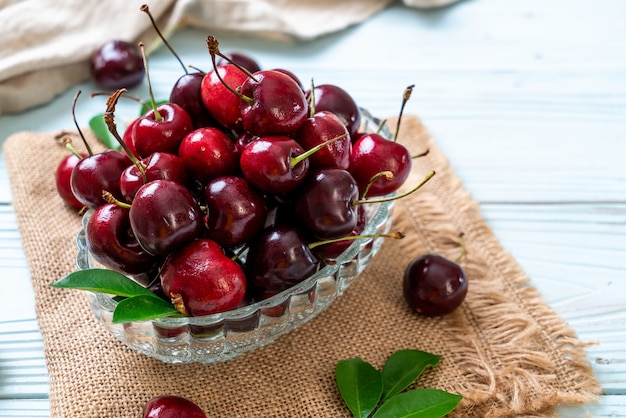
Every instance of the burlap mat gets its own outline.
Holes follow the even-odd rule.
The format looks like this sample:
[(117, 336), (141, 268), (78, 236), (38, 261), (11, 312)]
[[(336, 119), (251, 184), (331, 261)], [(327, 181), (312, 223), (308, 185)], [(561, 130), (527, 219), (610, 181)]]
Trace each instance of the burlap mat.
[[(55, 190), (53, 171), (66, 151), (51, 134), (18, 133), (7, 140), (4, 150), (11, 181), (15, 208), (36, 295), (36, 307), (50, 378), (50, 402), (53, 417), (138, 417), (145, 401), (158, 394), (182, 395), (196, 401), (211, 417), (345, 417), (350, 416), (335, 387), (334, 368), (337, 361), (358, 356), (380, 368), (388, 356), (399, 349), (414, 348), (444, 355), (439, 366), (426, 372), (417, 384), (463, 394), (462, 404), (450, 417), (554, 416), (554, 406), (563, 403), (581, 403), (595, 400), (600, 390), (583, 353), (583, 345), (571, 330), (527, 283), (528, 278), (513, 258), (501, 246), (481, 216), (478, 204), (471, 198), (441, 152), (416, 117), (405, 117), (399, 138), (417, 153), (429, 147), (429, 156), (416, 160), (410, 184), (414, 184), (433, 168), (438, 173), (423, 189), (399, 202), (396, 208), (395, 228), (408, 235), (404, 240), (386, 240), (379, 254), (357, 281), (327, 310), (312, 321), (270, 345), (224, 363), (183, 365), (169, 365), (133, 352), (104, 330), (92, 316), (83, 292), (50, 288), (48, 284), (75, 269), (75, 237), (80, 228), (80, 217), (63, 205)], [(469, 292), (462, 307), (445, 318), (424, 318), (412, 313), (402, 298), (401, 279), (408, 260), (428, 251), (454, 258), (459, 252), (457, 237), (463, 231), (468, 251), (462, 263), (469, 277)]]

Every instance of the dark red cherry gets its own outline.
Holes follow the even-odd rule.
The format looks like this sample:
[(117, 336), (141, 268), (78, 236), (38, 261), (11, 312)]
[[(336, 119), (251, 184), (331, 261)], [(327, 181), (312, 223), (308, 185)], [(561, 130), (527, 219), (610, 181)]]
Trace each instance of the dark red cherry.
[(176, 82), (172, 88), (169, 99), (170, 103), (175, 103), (184, 109), (189, 115), (192, 121), (194, 129), (211, 126), (215, 126), (218, 124), (204, 105), (201, 95), (201, 87), (205, 74), (198, 72), (192, 72), (181, 76)]
[(286, 225), (274, 225), (266, 228), (254, 238), (250, 242), (245, 265), (245, 271), (248, 278), (260, 292), (279, 292), (289, 288), (299, 283), (314, 273), (319, 269), (319, 262), (308, 246), (302, 233), (294, 227)]
[[(332, 260), (337, 258), (353, 244), (354, 240), (341, 240), (332, 242), (316, 246), (313, 249), (314, 254), (321, 260)], [(346, 236), (360, 236), (363, 232), (367, 224), (367, 219), (365, 205), (356, 205), (357, 217), (357, 222), (355, 228)]]
[(204, 127), (193, 131), (183, 138), (179, 146), (178, 154), (184, 162), (195, 179), (205, 184), (212, 179), (221, 176), (235, 174), (238, 170), (238, 158), (236, 145), (224, 132), (216, 128), (210, 127)]
[(111, 40), (101, 45), (91, 56), (90, 65), (91, 72), (94, 80), (97, 84), (105, 88), (115, 90), (121, 88), (130, 88), (140, 83), (145, 76), (143, 60), (137, 45), (123, 40)]
[(305, 151), (298, 143), (288, 136), (267, 136), (258, 138), (245, 147), (241, 154), (240, 165), (242, 172), (248, 182), (263, 192), (278, 194), (291, 192), (304, 181), (308, 172), (309, 163), (307, 158), (299, 159), (298, 156), (302, 155)]
[(351, 136), (357, 136), (361, 123), (361, 113), (357, 104), (351, 95), (345, 89), (333, 84), (323, 84), (314, 87), (314, 107), (316, 112), (323, 111), (329, 111), (337, 115), (347, 128)]
[(467, 294), (468, 284), (465, 273), (459, 264), (436, 254), (427, 254), (413, 260), (406, 268), (403, 280), (403, 294), (409, 305), (419, 313), (429, 316), (436, 316), (448, 314), (457, 308), (464, 300)]
[(412, 159), (408, 149), (399, 143), (388, 139), (376, 133), (371, 133), (362, 136), (353, 144), (349, 170), (357, 182), (360, 190), (364, 190), (374, 176), (386, 170), (393, 174), (393, 178), (380, 177), (371, 184), (366, 197), (384, 196), (399, 189), (408, 177), (412, 164)]
[(238, 52), (231, 52), (225, 54), (228, 59), (222, 58), (218, 59), (217, 65), (227, 65), (233, 62), (249, 71), (250, 73), (254, 73), (261, 70), (261, 68), (257, 61), (253, 58), (246, 54)]
[(295, 75), (292, 71), (282, 68), (276, 68), (272, 70), (276, 71), (281, 72), (287, 75), (293, 79), (304, 92), (304, 88), (302, 83), (298, 76)]
[(359, 192), (356, 182), (348, 171), (339, 169), (318, 169), (311, 173), (301, 187), (297, 190), (293, 205), (295, 214), (301, 225), (317, 238), (321, 240), (340, 238), (350, 234), (357, 226), (357, 205), (353, 204), (359, 198)]
[(76, 198), (86, 206), (94, 208), (106, 203), (102, 196), (103, 191), (108, 191), (114, 196), (119, 199), (123, 198), (120, 188), (120, 178), (121, 174), (131, 163), (127, 155), (120, 151), (114, 150), (108, 150), (103, 152), (91, 155), (78, 162), (74, 168), (70, 180), (71, 188)]
[(256, 136), (273, 135), (288, 135), (294, 133), (302, 124), (308, 115), (308, 104), (305, 96), (301, 88), (290, 76), (278, 71), (267, 70), (254, 73), (253, 77), (247, 78), (241, 86), (240, 92), (244, 99), (240, 103), (240, 109), (243, 129)]
[(155, 152), (166, 152), (176, 154), (181, 141), (189, 133), (193, 130), (193, 124), (191, 118), (183, 108), (173, 102), (160, 105), (144, 114), (134, 125), (133, 130), (133, 144), (139, 156), (144, 158)]
[(168, 180), (155, 180), (142, 186), (136, 193), (131, 206), (129, 215), (133, 233), (141, 245), (148, 253), (156, 255), (165, 255), (179, 248), (198, 237), (202, 227), (202, 214), (198, 205), (191, 193), (186, 187), (176, 182)]
[(309, 149), (320, 144), (345, 134), (344, 138), (332, 142), (310, 156), (310, 161), (311, 167), (320, 168), (338, 168), (348, 170), (350, 163), (350, 157), (352, 149), (352, 143), (347, 129), (341, 120), (333, 113), (326, 111), (320, 111), (305, 120), (299, 129), (294, 135), (294, 139), (305, 149)]
[[(71, 189), (71, 175), (74, 168), (81, 158), (73, 154), (69, 154), (63, 158), (57, 166), (55, 173), (55, 183), (58, 193), (65, 203), (72, 208), (79, 209), (85, 205), (82, 202), (78, 200)], [(83, 158), (87, 157), (87, 153), (80, 156)]]
[(129, 216), (129, 210), (116, 204), (104, 204), (96, 209), (89, 218), (85, 230), (86, 244), (90, 253), (96, 261), (110, 269), (133, 276), (139, 281), (145, 284), (149, 282), (147, 275), (153, 268), (157, 261), (155, 257), (147, 253), (139, 244), (131, 232)]
[(201, 98), (204, 105), (211, 115), (218, 123), (227, 128), (238, 131), (241, 130), (241, 117), (240, 106), (241, 98), (236, 94), (228, 89), (224, 84), (225, 82), (232, 90), (237, 90), (248, 77), (248, 76), (233, 64), (220, 66), (210, 71), (204, 76), (201, 86)]
[(214, 241), (207, 239), (198, 239), (191, 242), (169, 256), (163, 266), (161, 273), (161, 280), (163, 291), (172, 301), (177, 310), (187, 316), (200, 316), (223, 312), (237, 308), (242, 302), (246, 294), (246, 277), (239, 264), (225, 255), (221, 247)]
[(190, 400), (179, 396), (167, 395), (162, 395), (153, 398), (144, 405), (142, 418), (207, 418), (206, 415), (200, 407)]
[(230, 247), (241, 245), (248, 241), (264, 227), (267, 214), (267, 205), (264, 197), (243, 178), (232, 176), (224, 176), (213, 179), (206, 185), (204, 194), (207, 210), (207, 236), (223, 246)]
[(155, 152), (146, 158), (142, 159), (141, 163), (144, 167), (145, 178), (135, 163), (127, 167), (122, 174), (120, 178), (120, 190), (127, 202), (131, 202), (139, 188), (143, 186), (147, 182), (159, 179), (174, 181), (186, 186), (189, 180), (189, 176), (186, 165), (181, 158), (174, 154), (162, 152)]

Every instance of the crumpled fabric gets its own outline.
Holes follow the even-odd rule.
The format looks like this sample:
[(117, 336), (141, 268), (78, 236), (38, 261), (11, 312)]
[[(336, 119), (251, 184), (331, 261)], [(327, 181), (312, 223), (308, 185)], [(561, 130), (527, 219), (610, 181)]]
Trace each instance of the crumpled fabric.
[[(134, 41), (154, 38), (154, 31), (148, 17), (139, 10), (141, 3), (132, 1), (70, 0), (0, 0), (0, 96), (0, 114), (22, 111), (49, 101), (69, 87), (90, 77), (89, 58), (100, 45), (111, 38)], [(167, 34), (185, 26), (234, 31), (266, 37), (295, 39), (305, 41), (355, 25), (369, 18), (389, 5), (393, 0), (145, 0), (152, 15), (158, 20), (163, 32)], [(428, 8), (445, 6), (458, 0), (403, 0), (408, 7)]]

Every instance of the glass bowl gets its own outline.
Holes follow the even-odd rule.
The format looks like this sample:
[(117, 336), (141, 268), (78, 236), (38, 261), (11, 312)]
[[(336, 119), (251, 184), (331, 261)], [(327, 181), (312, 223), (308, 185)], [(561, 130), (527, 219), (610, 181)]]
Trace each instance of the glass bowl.
[[(113, 312), (117, 303), (111, 295), (86, 291), (94, 315), (101, 324), (123, 343), (135, 351), (168, 363), (208, 363), (227, 360), (272, 342), (278, 337), (290, 332), (311, 320), (333, 303), (365, 269), (381, 247), (383, 238), (356, 239), (348, 249), (337, 258), (335, 263), (326, 265), (317, 272), (295, 286), (264, 300), (227, 312), (198, 317), (164, 318), (119, 324), (112, 321)], [(392, 210), (395, 202), (365, 204), (368, 221), (363, 234), (383, 234), (389, 232), (392, 222)], [(90, 256), (85, 239), (85, 227), (92, 210), (83, 215), (83, 227), (76, 239), (78, 250), (76, 262), (79, 269), (102, 267)], [(364, 116), (369, 123), (379, 122), (364, 112)]]

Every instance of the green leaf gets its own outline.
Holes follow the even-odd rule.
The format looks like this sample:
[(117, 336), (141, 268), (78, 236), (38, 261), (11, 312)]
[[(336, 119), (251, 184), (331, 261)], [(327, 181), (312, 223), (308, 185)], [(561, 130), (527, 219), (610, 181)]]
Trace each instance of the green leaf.
[(461, 400), (462, 396), (444, 391), (435, 389), (415, 389), (397, 395), (389, 399), (381, 405), (372, 418), (441, 418), (456, 408)]
[(164, 300), (151, 294), (151, 296), (145, 295), (140, 295), (128, 298), (123, 300), (118, 303), (114, 311), (112, 321), (114, 323), (120, 323), (150, 320), (158, 318), (173, 316), (180, 317), (182, 316), (174, 307), (171, 303)]
[[(107, 148), (114, 149), (120, 149), (121, 146), (116, 138), (112, 135), (107, 126), (104, 120), (104, 114), (99, 114), (94, 116), (89, 120), (89, 124), (90, 128), (96, 136)], [(118, 125), (118, 132), (123, 132), (124, 128)]]
[(344, 401), (354, 416), (358, 418), (368, 417), (377, 405), (382, 394), (383, 384), (381, 372), (376, 369), (370, 364), (359, 358), (342, 360), (337, 363), (335, 370), (335, 375), (338, 388)]
[(408, 349), (398, 351), (391, 355), (388, 359), (382, 370), (383, 380), (383, 401), (392, 397), (399, 393), (413, 383), (423, 372), (428, 367), (434, 367), (439, 363), (441, 356), (418, 350), (412, 350)]
[(52, 287), (84, 290), (127, 297), (142, 295), (150, 296), (154, 298), (158, 298), (152, 292), (121, 273), (111, 270), (106, 269), (90, 268), (91, 269), (79, 270), (71, 273), (57, 281), (51, 284)]

